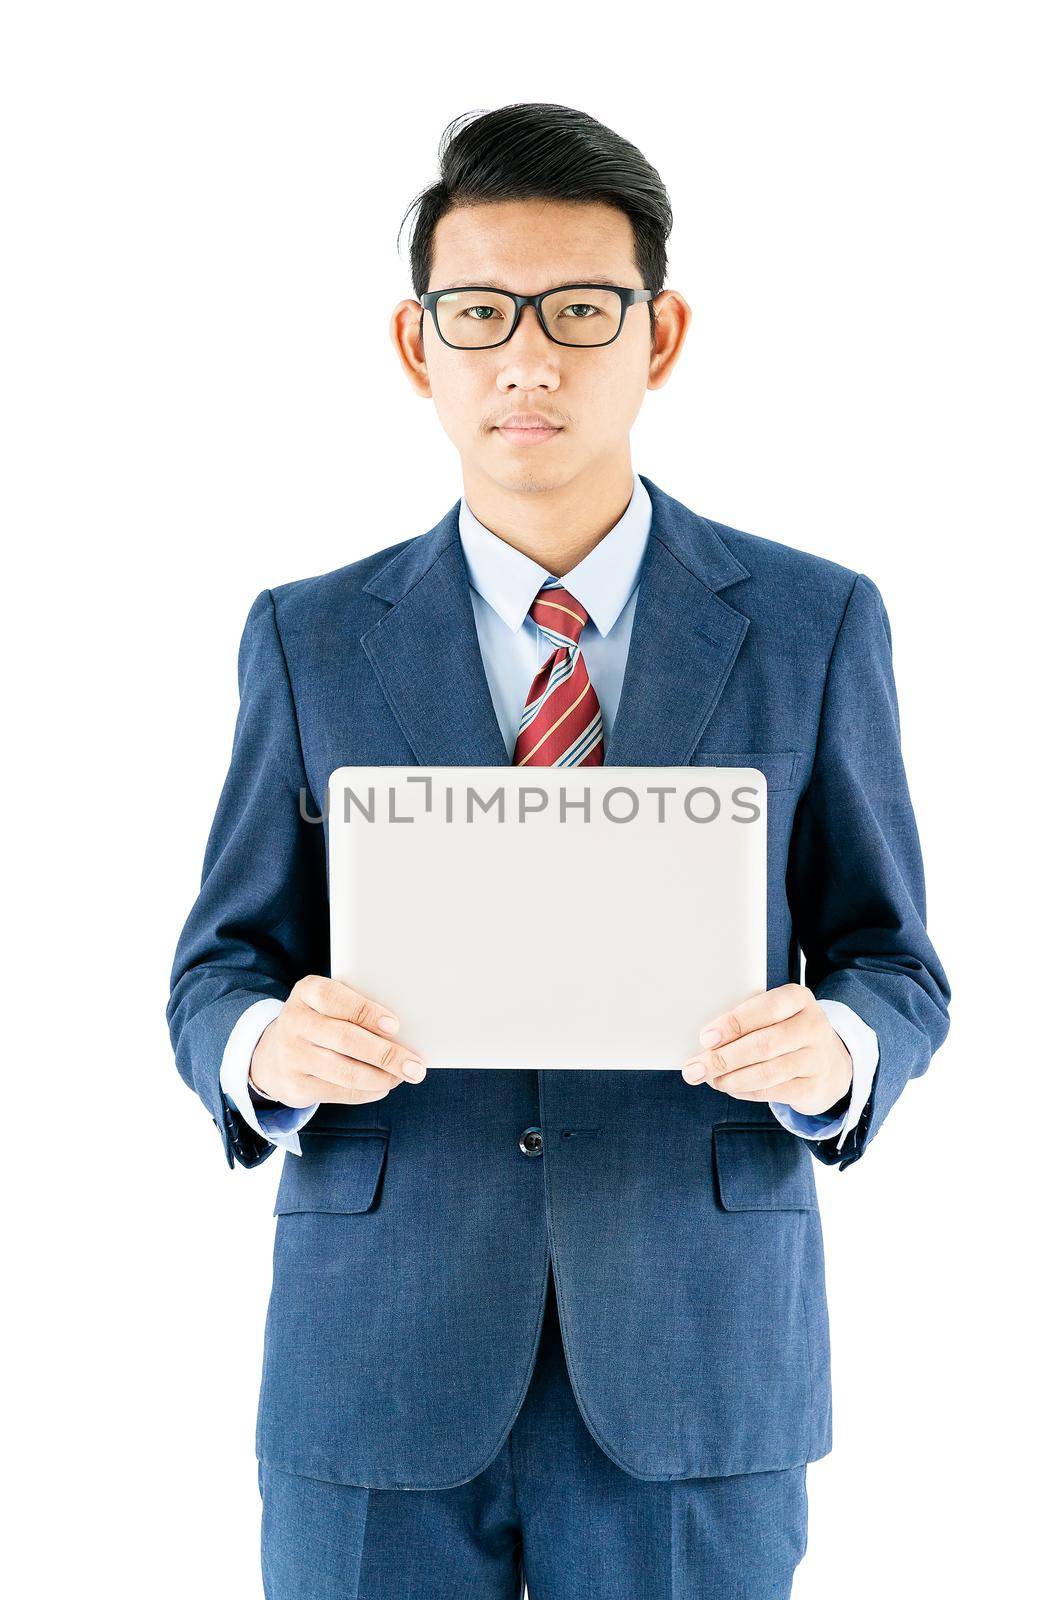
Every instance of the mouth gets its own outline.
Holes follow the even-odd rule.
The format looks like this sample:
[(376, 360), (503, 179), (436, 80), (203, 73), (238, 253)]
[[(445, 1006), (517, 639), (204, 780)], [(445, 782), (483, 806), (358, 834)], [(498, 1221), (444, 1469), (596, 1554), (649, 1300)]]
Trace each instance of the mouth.
[(542, 423), (516, 423), (513, 419), (493, 430), (508, 442), (516, 444), (535, 444), (555, 437), (563, 431), (561, 427)]

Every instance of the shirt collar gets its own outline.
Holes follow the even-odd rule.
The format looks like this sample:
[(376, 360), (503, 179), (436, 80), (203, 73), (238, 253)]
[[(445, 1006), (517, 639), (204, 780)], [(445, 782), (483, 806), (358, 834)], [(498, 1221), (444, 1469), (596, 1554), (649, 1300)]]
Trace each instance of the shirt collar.
[[(633, 479), (633, 494), (621, 518), (586, 556), (559, 580), (578, 599), (603, 638), (609, 633), (636, 586), (650, 529), (652, 502), (637, 472)], [(461, 496), (459, 514), (459, 534), (471, 585), (513, 631), (518, 631), (548, 573), (545, 568), (482, 525)]]

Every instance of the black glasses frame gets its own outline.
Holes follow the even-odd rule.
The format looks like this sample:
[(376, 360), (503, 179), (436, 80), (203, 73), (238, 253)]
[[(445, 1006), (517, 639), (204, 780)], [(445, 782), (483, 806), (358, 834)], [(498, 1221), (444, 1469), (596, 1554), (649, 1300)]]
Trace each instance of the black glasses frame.
[[(628, 306), (653, 300), (655, 292), (647, 288), (618, 287), (605, 283), (567, 283), (535, 295), (520, 295), (504, 289), (494, 289), (492, 285), (458, 285), (439, 290), (425, 291), (419, 298), (425, 312), (430, 311), (435, 329), (440, 339), (450, 348), (461, 351), (488, 350), (498, 347), (512, 338), (526, 306), (534, 306), (542, 329), (549, 339), (564, 347), (579, 349), (602, 348), (615, 341), (621, 332)], [(586, 345), (557, 339), (547, 326), (543, 312), (543, 301), (549, 296), (575, 288), (586, 289), (600, 289), (618, 296), (621, 304), (620, 320), (615, 333), (608, 340)], [(444, 294), (465, 292), (501, 293), (514, 301), (515, 313), (509, 332), (501, 339), (486, 345), (457, 345), (445, 338), (438, 323), (437, 303)]]

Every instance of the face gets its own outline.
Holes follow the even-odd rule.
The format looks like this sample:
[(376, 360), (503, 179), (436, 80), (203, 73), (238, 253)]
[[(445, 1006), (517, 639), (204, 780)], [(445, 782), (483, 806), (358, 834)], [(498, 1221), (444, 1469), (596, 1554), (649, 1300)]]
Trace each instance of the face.
[[(651, 347), (649, 315), (645, 302), (627, 308), (621, 333), (611, 344), (592, 348), (557, 345), (542, 330), (535, 307), (525, 307), (512, 339), (497, 347), (457, 351), (441, 342), (429, 311), (420, 334), (421, 308), (417, 300), (405, 300), (395, 309), (390, 333), (416, 392), (433, 399), (442, 426), (461, 456), (466, 486), (485, 480), (509, 493), (560, 489), (575, 480), (620, 467), (630, 459), (627, 438), (647, 389), (663, 385), (679, 352), (691, 312), (675, 291), (665, 291), (653, 302), (658, 316), (656, 344)], [(645, 287), (633, 258), (633, 231), (627, 215), (612, 206), (535, 200), (458, 207), (443, 217), (436, 227), (429, 290), (484, 284), (521, 293), (535, 293), (564, 284), (606, 280), (623, 287)], [(504, 423), (519, 414), (545, 417), (552, 427), (520, 431)]]

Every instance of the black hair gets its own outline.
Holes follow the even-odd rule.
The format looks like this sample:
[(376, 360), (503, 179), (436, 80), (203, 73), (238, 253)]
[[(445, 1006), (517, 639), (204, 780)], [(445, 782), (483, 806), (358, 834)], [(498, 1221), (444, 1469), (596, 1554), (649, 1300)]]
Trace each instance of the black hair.
[[(414, 209), (417, 213), (410, 244), (410, 268), (414, 295), (418, 297), (429, 287), (435, 229), (441, 217), (458, 205), (540, 198), (582, 202), (604, 202), (623, 211), (633, 226), (635, 263), (645, 286), (659, 293), (667, 272), (667, 241), (672, 225), (671, 203), (660, 175), (633, 144), (586, 113), (555, 103), (516, 103), (492, 111), (463, 113), (446, 126), (439, 144), (439, 180), (415, 197), (402, 219), (397, 236)], [(652, 341), (655, 319), (651, 301), (648, 305)]]

